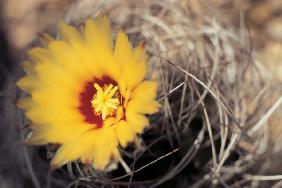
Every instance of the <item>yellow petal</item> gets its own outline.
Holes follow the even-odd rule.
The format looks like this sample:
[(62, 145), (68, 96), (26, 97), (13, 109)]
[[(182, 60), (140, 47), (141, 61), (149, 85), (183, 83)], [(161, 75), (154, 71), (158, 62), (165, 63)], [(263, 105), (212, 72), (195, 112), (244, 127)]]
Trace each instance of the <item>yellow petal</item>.
[(86, 21), (85, 28), (85, 37), (87, 44), (95, 49), (99, 49), (102, 51), (106, 50), (108, 52), (112, 50), (113, 46), (112, 38), (112, 34), (110, 25), (109, 20), (105, 17), (100, 17), (96, 20), (89, 19)]
[(34, 124), (32, 126), (33, 130), (30, 135), (26, 140), (26, 143), (34, 145), (40, 145), (49, 143), (58, 144), (64, 144), (76, 139), (82, 134), (86, 131), (93, 129), (93, 125), (88, 127), (86, 126), (77, 126), (77, 124), (73, 124), (70, 122), (65, 122), (65, 124), (57, 124), (57, 126), (52, 125), (48, 124), (40, 124), (42, 125)]
[(79, 43), (82, 43), (83, 41), (83, 40), (80, 34), (77, 30), (77, 29), (69, 25), (68, 25), (62, 21), (60, 21), (58, 25), (58, 29), (61, 36), (63, 40), (67, 41), (68, 42), (73, 45), (75, 45)]
[(41, 142), (37, 143), (38, 137), (42, 140), (43, 140), (50, 143), (58, 143), (62, 144), (67, 142), (78, 136), (87, 130), (92, 129), (96, 126), (92, 124), (90, 124), (84, 123), (80, 121), (75, 121), (77, 120), (72, 117), (61, 117), (61, 120), (59, 116), (51, 117), (54, 119), (47, 119), (49, 120), (44, 119), (38, 120), (37, 118), (43, 117), (43, 116), (39, 114), (39, 115), (31, 117), (30, 119), (32, 120), (33, 125), (34, 133), (31, 139), (34, 140), (32, 144), (41, 144)]
[(152, 100), (147, 102), (144, 102), (140, 100), (131, 100), (130, 102), (129, 100), (127, 107), (127, 111), (134, 112), (134, 113), (149, 114), (153, 114), (159, 111), (160, 105), (157, 101)]
[(158, 86), (157, 82), (153, 81), (144, 81), (136, 87), (133, 91), (130, 96), (130, 100), (128, 103), (127, 107), (127, 111), (129, 111), (133, 113), (152, 114), (158, 112), (160, 105), (157, 101), (154, 100), (156, 96)]
[(94, 157), (93, 164), (96, 169), (98, 169), (103, 170), (108, 164), (111, 158), (117, 151), (118, 142), (116, 136), (112, 127), (111, 126), (109, 127), (105, 126), (98, 131), (95, 137), (94, 153), (93, 151)]
[(39, 35), (41, 42), (44, 46), (47, 46), (50, 42), (55, 40), (52, 36), (46, 33), (40, 33)]
[(85, 25), (85, 36), (88, 48), (90, 49), (92, 59), (95, 59), (98, 63), (99, 67), (101, 67), (104, 74), (116, 80), (118, 79), (121, 73), (120, 72), (120, 67), (116, 62), (113, 56), (113, 45), (112, 34), (110, 25), (109, 21), (106, 17), (102, 16), (95, 20), (95, 21), (91, 19), (87, 20)]
[(35, 145), (41, 145), (45, 144), (50, 143), (50, 140), (48, 138), (46, 129), (47, 130), (50, 128), (47, 125), (45, 126), (40, 127), (42, 128), (38, 128), (34, 130), (30, 133), (29, 134), (26, 139), (25, 142), (25, 143)]
[(145, 45), (144, 42), (141, 42), (133, 51), (132, 58), (133, 56), (133, 60), (138, 62), (147, 61), (147, 56), (144, 46)]
[[(122, 91), (125, 91), (125, 87), (127, 90), (131, 90), (137, 86), (144, 78), (147, 72), (147, 66), (145, 62), (135, 62), (133, 61), (130, 63), (125, 64), (123, 69), (121, 77), (119, 81), (119, 85)], [(123, 92), (122, 94), (124, 94)]]
[(51, 56), (52, 57), (49, 50), (43, 48), (35, 47), (37, 48), (32, 48), (32, 49), (28, 51), (28, 55), (31, 57), (34, 62), (50, 61)]
[(107, 45), (111, 48), (109, 49), (113, 49), (113, 44), (112, 33), (111, 24), (107, 16), (103, 15), (99, 15), (101, 16), (98, 16), (97, 20), (99, 27), (100, 31), (104, 33), (105, 39), (105, 41), (109, 44)]
[(89, 163), (89, 165), (93, 163), (94, 153), (94, 152), (93, 148), (89, 148), (89, 150), (88, 150), (82, 155), (80, 159), (82, 163), (86, 164), (88, 165)]
[(30, 97), (26, 97), (28, 98), (22, 98), (17, 101), (17, 107), (24, 109), (28, 109), (35, 105), (33, 101)]
[(137, 133), (142, 133), (147, 126), (148, 128), (149, 123), (148, 119), (143, 115), (129, 111), (126, 111), (126, 118), (128, 122)]
[(40, 87), (40, 80), (34, 76), (26, 76), (22, 78), (16, 83), (18, 87), (27, 92), (31, 92)]
[(41, 81), (45, 83), (45, 85), (60, 88), (59, 91), (67, 88), (72, 89), (77, 91), (82, 89), (83, 88), (83, 84), (81, 83), (81, 79), (76, 77), (69, 73), (64, 70), (64, 68), (54, 64), (52, 64), (45, 62), (46, 63), (41, 63), (36, 66), (36, 70)]
[(35, 63), (30, 61), (23, 61), (25, 62), (21, 63), (21, 65), (24, 70), (26, 74), (31, 75), (35, 75), (36, 73), (34, 67), (35, 67)]
[[(92, 79), (91, 76), (96, 75), (96, 77), (100, 77), (103, 75), (101, 72), (97, 63), (99, 63), (98, 58), (97, 56), (104, 53), (101, 53), (101, 47), (96, 45), (94, 49), (87, 46), (86, 43), (78, 31), (73, 27), (61, 22), (58, 27), (62, 36), (63, 36), (64, 41), (60, 41), (54, 41), (49, 44), (50, 49), (52, 44), (53, 46), (53, 52), (57, 53), (61, 53), (67, 54), (62, 57), (69, 60), (64, 60), (59, 62), (61, 62), (68, 63), (72, 65), (76, 65), (72, 68), (78, 69), (78, 74), (82, 68), (83, 70), (84, 76), (88, 79)], [(69, 46), (64, 45), (63, 42), (65, 41), (68, 42)], [(96, 33), (92, 33), (92, 36), (97, 35)], [(62, 56), (58, 56), (56, 57), (60, 57)], [(68, 68), (68, 66), (64, 67)], [(109, 55), (109, 53), (106, 54)]]
[(57, 107), (53, 105), (47, 106), (46, 107), (42, 106), (34, 105), (33, 107), (27, 110), (26, 115), (35, 125), (48, 124), (54, 125), (54, 129), (62, 127), (63, 132), (65, 126), (65, 130), (72, 130), (72, 131), (76, 130), (76, 128), (80, 129), (81, 128), (83, 130), (88, 127), (93, 127), (93, 124), (89, 124), (85, 122), (84, 123), (84, 118), (77, 109), (64, 106), (61, 105)]
[(122, 120), (118, 124), (114, 126), (115, 131), (120, 145), (125, 148), (128, 144), (128, 143), (133, 141), (136, 135), (136, 133), (132, 126), (127, 122)]
[(117, 38), (115, 46), (114, 55), (117, 62), (122, 68), (122, 72), (121, 77), (119, 80), (119, 84), (122, 95), (125, 96), (126, 90), (126, 89), (130, 89), (129, 90), (133, 88), (139, 83), (143, 80), (147, 72), (147, 67), (145, 61), (146, 61), (144, 48), (140, 45), (135, 49), (133, 51), (132, 46), (124, 32), (119, 32), (117, 36)]
[(114, 52), (114, 56), (118, 64), (120, 64), (120, 65), (122, 68), (125, 64), (130, 63), (132, 56), (132, 46), (130, 42), (129, 43), (127, 35), (124, 32), (120, 31), (121, 32), (118, 32), (116, 41), (115, 46)]
[(158, 112), (161, 106), (162, 105), (158, 102), (156, 101), (152, 101), (144, 104), (144, 109), (146, 110), (142, 111), (146, 113), (144, 114), (153, 114)]
[[(74, 78), (80, 82), (81, 82), (92, 77), (97, 71), (95, 73), (91, 68), (91, 72), (87, 69), (89, 69), (88, 61), (83, 58), (81, 53), (75, 53), (75, 50), (70, 47), (66, 42), (62, 41), (55, 41), (50, 43), (48, 47), (49, 47), (50, 51), (53, 56), (53, 60), (55, 64), (56, 67), (69, 74)], [(80, 49), (84, 47), (79, 47), (76, 51)]]
[(141, 83), (133, 90), (133, 92), (131, 94), (131, 98), (134, 100), (139, 100), (143, 102), (147, 102), (152, 100), (156, 98), (158, 86), (158, 83), (155, 81), (145, 81)]
[(93, 143), (95, 143), (95, 131), (88, 131), (86, 132), (77, 138), (67, 143), (62, 145), (56, 153), (55, 157), (53, 158), (51, 162), (51, 166), (55, 168), (59, 167), (65, 164), (70, 161), (73, 161), (78, 159), (85, 154), (93, 147)]

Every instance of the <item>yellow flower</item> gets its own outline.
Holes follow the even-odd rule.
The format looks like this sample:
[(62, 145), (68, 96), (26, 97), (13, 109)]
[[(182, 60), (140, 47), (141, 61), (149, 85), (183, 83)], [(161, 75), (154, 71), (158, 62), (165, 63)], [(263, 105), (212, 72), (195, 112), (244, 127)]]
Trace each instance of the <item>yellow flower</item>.
[(145, 115), (156, 113), (161, 105), (155, 100), (157, 89), (157, 81), (144, 81), (147, 70), (147, 58), (143, 43), (133, 48), (124, 32), (118, 32), (115, 45), (113, 45), (112, 33), (110, 23), (106, 17), (102, 16), (94, 20), (88, 19), (80, 32), (73, 27), (63, 23), (58, 24), (60, 39), (54, 39), (45, 33), (42, 37), (46, 43), (44, 48), (34, 48), (29, 51), (31, 61), (23, 63), (23, 67), (27, 75), (19, 80), (17, 84), (20, 88), (30, 94), (29, 97), (20, 99), (18, 105), (25, 110), (25, 114), (32, 122), (32, 132), (27, 139), (27, 143), (40, 145), (50, 143), (55, 143), (61, 145), (51, 163), (53, 167), (57, 168), (71, 161), (80, 159), (83, 163), (92, 164), (97, 169), (103, 170), (110, 164), (118, 161), (120, 157), (118, 149), (119, 145), (124, 148), (135, 139), (138, 133), (142, 133), (149, 123)]

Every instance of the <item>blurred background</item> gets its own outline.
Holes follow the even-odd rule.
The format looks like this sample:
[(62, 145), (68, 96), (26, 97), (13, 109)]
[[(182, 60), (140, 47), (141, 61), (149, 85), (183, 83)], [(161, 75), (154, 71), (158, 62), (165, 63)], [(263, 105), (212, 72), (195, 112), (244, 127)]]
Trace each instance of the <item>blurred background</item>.
[[(56, 35), (56, 24), (60, 19), (69, 22), (79, 23), (85, 16), (102, 4), (111, 4), (111, 2), (122, 2), (126, 4), (128, 2), (138, 2), (138, 0), (124, 1), (104, 0), (106, 1), (86, 0), (77, 1), (71, 0), (0, 0), (0, 7), (0, 86), (1, 90), (9, 87), (6, 83), (9, 78), (15, 79), (12, 74), (17, 74), (19, 63), (26, 58), (26, 50), (38, 43), (38, 34), (44, 32)], [(254, 52), (252, 56), (263, 64), (267, 72), (267, 79), (277, 83), (277, 87), (281, 88), (282, 78), (282, 0), (238, 0), (234, 1), (230, 0), (170, 0), (171, 3), (176, 3), (183, 7), (184, 10), (192, 12), (195, 15), (207, 17), (212, 17), (218, 21), (221, 25), (236, 28), (242, 27), (242, 22), (248, 31), (248, 35), (251, 42), (251, 47)], [(19, 165), (14, 164), (13, 159), (18, 160), (19, 156), (15, 157), (13, 153), (18, 146), (9, 146), (5, 145), (8, 141), (20, 136), (19, 134), (13, 134), (20, 128), (10, 127), (5, 127), (6, 123), (2, 122), (0, 126), (0, 155), (5, 155), (0, 163), (0, 179), (5, 179), (6, 183), (0, 182), (0, 188), (10, 187), (8, 181), (12, 182), (18, 173), (20, 179)], [(266, 160), (269, 164), (266, 172), (270, 174), (282, 174), (282, 159), (281, 145), (272, 144), (275, 150), (272, 155), (266, 156)], [(281, 111), (280, 107), (269, 120), (271, 135), (271, 142), (276, 143), (281, 142), (282, 128), (281, 124), (282, 120)], [(273, 96), (264, 101), (264, 105), (271, 106), (282, 93), (273, 93)], [(20, 186), (15, 183), (15, 187)]]
[[(171, 0), (171, 2), (176, 2), (191, 9), (200, 15), (213, 16), (221, 22), (239, 27), (241, 16), (245, 21), (250, 33), (254, 48), (259, 51), (259, 56), (268, 66), (271, 71), (282, 81), (282, 68), (281, 61), (282, 55), (281, 51), (282, 33), (282, 1), (278, 0), (239, 0), (235, 1), (229, 0), (212, 0), (208, 1), (200, 0)], [(78, 6), (74, 0), (28, 0), (24, 1), (20, 0), (1, 0), (1, 45), (6, 44), (10, 53), (14, 57), (16, 56), (34, 42), (38, 33), (45, 32), (54, 33), (56, 24), (59, 19), (64, 19), (68, 10), (74, 6)], [(95, 0), (82, 0), (77, 8), (83, 10), (84, 6), (90, 5), (95, 7)], [(84, 14), (86, 13), (77, 11), (75, 14)], [(112, 1), (117, 2), (112, 0), (106, 0), (107, 4)], [(97, 7), (100, 1), (97, 1)]]

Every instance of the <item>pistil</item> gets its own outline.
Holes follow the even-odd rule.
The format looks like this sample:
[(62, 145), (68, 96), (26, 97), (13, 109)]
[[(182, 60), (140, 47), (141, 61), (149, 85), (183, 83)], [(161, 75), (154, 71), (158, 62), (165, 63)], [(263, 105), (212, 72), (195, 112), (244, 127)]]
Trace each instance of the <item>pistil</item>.
[(111, 84), (102, 88), (99, 84), (95, 83), (94, 82), (94, 87), (97, 91), (95, 95), (93, 97), (92, 102), (91, 100), (92, 107), (95, 113), (100, 114), (102, 115), (102, 119), (105, 120), (107, 116), (112, 115), (116, 109), (117, 109), (120, 102), (118, 98), (115, 97), (115, 95), (118, 89), (118, 86), (114, 86)]

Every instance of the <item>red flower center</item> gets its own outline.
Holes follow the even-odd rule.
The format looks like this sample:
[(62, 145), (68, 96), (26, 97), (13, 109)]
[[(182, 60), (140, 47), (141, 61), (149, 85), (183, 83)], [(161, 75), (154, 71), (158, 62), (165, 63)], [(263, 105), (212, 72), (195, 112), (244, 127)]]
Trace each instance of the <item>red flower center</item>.
[[(94, 86), (94, 84), (98, 84), (99, 86), (103, 87), (107, 86), (111, 84), (114, 86), (117, 86), (117, 83), (109, 77), (105, 76), (104, 75), (101, 79), (95, 78), (92, 81), (86, 82), (85, 86), (82, 92), (80, 93), (79, 98), (80, 102), (79, 109), (82, 114), (83, 114), (85, 122), (97, 125), (98, 128), (101, 128), (103, 124), (102, 114), (96, 113), (92, 106), (91, 101), (93, 100), (93, 96), (95, 96), (97, 92), (97, 90)], [(120, 100), (121, 96), (118, 91), (118, 97)], [(116, 114), (112, 114), (113, 117)]]

